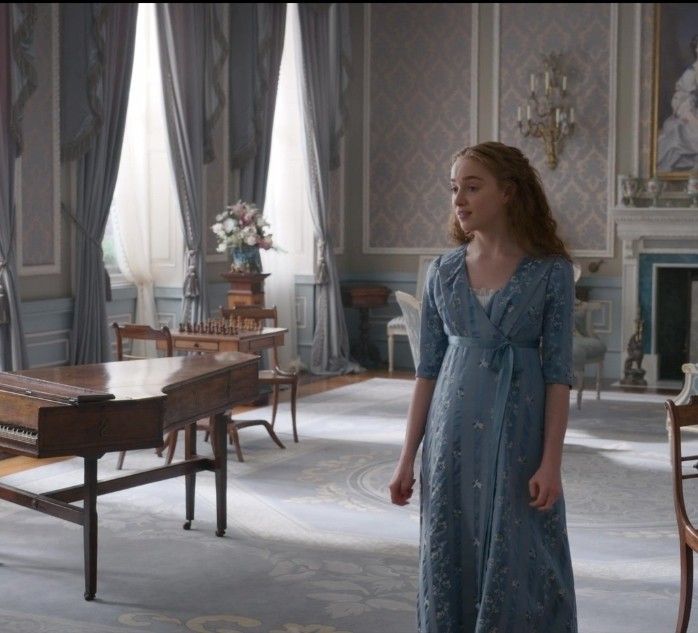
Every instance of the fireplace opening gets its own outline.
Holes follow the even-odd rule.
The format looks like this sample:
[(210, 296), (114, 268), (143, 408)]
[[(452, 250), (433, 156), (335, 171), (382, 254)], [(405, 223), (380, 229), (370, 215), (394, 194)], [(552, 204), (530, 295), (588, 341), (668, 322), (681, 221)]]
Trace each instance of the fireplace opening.
[(659, 380), (683, 380), (682, 364), (692, 361), (698, 361), (698, 268), (658, 267), (657, 272), (656, 309), (656, 335), (657, 371)]

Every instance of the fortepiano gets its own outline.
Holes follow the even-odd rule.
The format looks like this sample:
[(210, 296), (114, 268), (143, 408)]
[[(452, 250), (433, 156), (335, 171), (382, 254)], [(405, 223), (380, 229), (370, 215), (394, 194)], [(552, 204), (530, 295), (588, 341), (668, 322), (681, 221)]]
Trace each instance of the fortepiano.
[[(35, 369), (12, 373), (0, 372), (0, 450), (33, 457), (78, 456), (84, 458), (84, 484), (37, 494), (0, 483), (0, 498), (83, 526), (85, 573), (85, 600), (92, 600), (96, 594), (97, 568), (97, 496), (173, 477), (185, 476), (186, 521), (183, 529), (189, 529), (194, 518), (195, 473), (206, 470), (215, 472), (217, 511), (217, 536), (223, 536), (226, 528), (227, 450), (226, 444), (227, 418), (224, 413), (234, 405), (258, 397), (258, 356), (235, 352), (208, 355), (160, 358), (96, 364)], [(186, 426), (184, 461), (103, 481), (97, 481), (97, 462), (106, 452), (159, 447), (163, 442), (163, 433)], [(214, 453), (213, 459), (197, 456), (195, 420), (211, 418), (211, 441)], [(83, 501), (83, 508), (72, 505), (73, 501)]]

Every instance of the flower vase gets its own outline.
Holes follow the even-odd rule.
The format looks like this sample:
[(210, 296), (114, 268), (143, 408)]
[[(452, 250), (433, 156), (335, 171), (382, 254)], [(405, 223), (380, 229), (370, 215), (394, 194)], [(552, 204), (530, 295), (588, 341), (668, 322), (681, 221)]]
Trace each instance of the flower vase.
[(230, 272), (261, 273), (261, 262), (258, 246), (242, 245), (238, 247), (232, 247), (229, 249), (231, 262)]

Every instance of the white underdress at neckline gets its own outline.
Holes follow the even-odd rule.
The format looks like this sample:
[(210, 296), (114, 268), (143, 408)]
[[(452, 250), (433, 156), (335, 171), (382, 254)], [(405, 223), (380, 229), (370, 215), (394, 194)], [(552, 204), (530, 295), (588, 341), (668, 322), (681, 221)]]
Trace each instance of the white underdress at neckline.
[(472, 288), (473, 292), (483, 307), (487, 305), (493, 296), (497, 291), (497, 289), (483, 288)]

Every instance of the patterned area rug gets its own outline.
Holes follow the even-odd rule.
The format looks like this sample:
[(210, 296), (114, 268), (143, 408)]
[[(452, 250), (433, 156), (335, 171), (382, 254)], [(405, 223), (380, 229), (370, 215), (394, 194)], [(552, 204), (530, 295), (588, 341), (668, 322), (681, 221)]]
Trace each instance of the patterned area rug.
[[(183, 531), (184, 480), (174, 479), (99, 498), (100, 529), (98, 598), (90, 604), (83, 600), (81, 528), (1, 501), (0, 580), (0, 633), (123, 633), (139, 631), (221, 633), (405, 633), (414, 632), (418, 525), (418, 503), (400, 509), (389, 504), (386, 487), (399, 452), (412, 383), (404, 380), (374, 379), (299, 400), (299, 444), (292, 443), (289, 417), (284, 409), (277, 424), (287, 449), (279, 450), (259, 427), (241, 431), (245, 463), (237, 463), (232, 448), (229, 452), (228, 532), (225, 538), (215, 538), (215, 492), (211, 473), (197, 476), (197, 518), (191, 531)], [(679, 574), (670, 474), (662, 398), (604, 393), (601, 401), (585, 398), (581, 412), (573, 408), (567, 438), (564, 473), (570, 540), (577, 589), (580, 633), (651, 633), (674, 630)], [(6, 483), (40, 491), (81, 482), (82, 460), (73, 459), (3, 478)], [(160, 463), (152, 451), (135, 451), (126, 455), (125, 470), (131, 471)], [(101, 459), (100, 477), (113, 476), (116, 453)], [(199, 440), (201, 454), (211, 449)]]

